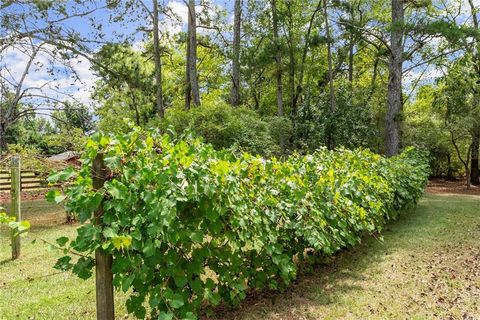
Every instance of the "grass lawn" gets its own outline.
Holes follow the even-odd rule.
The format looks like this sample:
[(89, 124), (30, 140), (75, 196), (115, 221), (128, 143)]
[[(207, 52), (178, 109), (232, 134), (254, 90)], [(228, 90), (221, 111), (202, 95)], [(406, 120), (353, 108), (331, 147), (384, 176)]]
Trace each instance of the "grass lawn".
[[(318, 267), (313, 274), (303, 277), (286, 292), (252, 297), (237, 310), (218, 310), (217, 319), (435, 319), (480, 319), (480, 197), (463, 195), (427, 195), (421, 201), (415, 213), (411, 212), (392, 223), (385, 230), (383, 243), (369, 236), (361, 245), (336, 255), (327, 266)], [(76, 227), (62, 224), (64, 217), (62, 209), (40, 201), (24, 202), (24, 215), (33, 225), (31, 232), (23, 241), (22, 258), (14, 262), (9, 261), (10, 254), (9, 239), (4, 228), (0, 233), (0, 319), (95, 319), (95, 296), (93, 280), (83, 281), (68, 273), (61, 273), (51, 268), (61, 253), (38, 240), (32, 244), (34, 236), (52, 242), (61, 235), (73, 235)], [(125, 297), (117, 293), (117, 319), (127, 319), (123, 304)]]
[[(40, 240), (40, 238), (54, 244), (55, 239), (63, 235), (71, 236), (75, 234), (76, 226), (64, 224), (65, 215), (62, 207), (53, 205), (42, 200), (22, 202), (23, 219), (31, 221), (32, 228), (27, 237), (22, 239), (22, 257), (16, 261), (11, 261), (10, 241), (6, 228), (0, 230), (0, 319), (92, 319), (96, 318), (95, 309), (95, 286), (93, 278), (85, 282), (69, 272), (60, 272), (52, 267), (63, 252), (52, 248)], [(116, 314), (118, 319), (127, 319), (125, 306), (123, 306), (125, 297), (117, 293), (118, 299)], [(35, 243), (31, 242), (36, 239)]]
[(415, 212), (410, 212), (389, 224), (384, 233), (384, 242), (379, 241), (371, 237), (367, 238), (362, 244), (336, 255), (328, 266), (318, 267), (312, 275), (305, 276), (287, 292), (270, 296), (252, 299), (239, 310), (220, 314), (217, 318), (242, 319), (427, 319), (480, 319), (480, 196), (459, 195), (426, 195), (420, 202)]

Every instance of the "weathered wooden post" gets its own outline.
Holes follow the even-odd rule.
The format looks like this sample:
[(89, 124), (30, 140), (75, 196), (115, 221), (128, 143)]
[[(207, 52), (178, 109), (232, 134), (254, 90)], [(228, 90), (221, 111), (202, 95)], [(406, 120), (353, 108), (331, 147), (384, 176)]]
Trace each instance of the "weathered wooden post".
[[(21, 161), (19, 156), (13, 156), (11, 160), (11, 201), (10, 216), (15, 217), (16, 221), (21, 222)], [(20, 236), (14, 234), (13, 230), (11, 235), (12, 251), (12, 260), (19, 258), (21, 253), (21, 249)]]
[[(113, 277), (111, 269), (112, 263), (112, 256), (108, 254), (101, 248), (100, 248), (95, 251), (96, 271), (96, 297), (97, 319), (106, 320), (114, 320), (114, 315), (113, 283)], [(94, 160), (92, 168), (92, 177), (93, 189), (97, 190), (102, 188), (108, 173), (108, 169), (105, 165), (103, 159), (103, 154), (99, 153)], [(101, 204), (94, 214), (96, 225), (102, 225), (101, 218), (103, 214), (103, 205)]]

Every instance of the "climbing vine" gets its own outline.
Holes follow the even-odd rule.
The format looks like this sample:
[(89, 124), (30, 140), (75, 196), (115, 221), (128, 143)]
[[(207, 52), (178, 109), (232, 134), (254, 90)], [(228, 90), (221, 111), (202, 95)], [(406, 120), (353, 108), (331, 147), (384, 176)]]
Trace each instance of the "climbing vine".
[[(101, 247), (113, 256), (114, 286), (130, 294), (126, 305), (129, 312), (142, 319), (149, 313), (157, 319), (196, 319), (200, 308), (216, 306), (220, 303), (239, 304), (249, 290), (283, 289), (296, 278), (299, 269), (313, 262), (308, 250), (321, 255), (329, 255), (344, 247), (356, 245), (365, 233), (379, 233), (386, 220), (393, 218), (405, 206), (416, 203), (423, 191), (428, 177), (427, 157), (411, 148), (399, 156), (387, 159), (366, 150), (321, 150), (309, 155), (293, 155), (284, 160), (259, 158), (246, 153), (240, 154), (229, 150), (217, 151), (211, 146), (191, 137), (176, 139), (170, 135), (134, 128), (127, 134), (114, 136), (97, 133), (88, 141), (79, 172), (68, 170), (52, 176), (50, 181), (71, 179), (73, 184), (63, 194), (51, 192), (48, 197), (53, 201), (65, 201), (66, 209), (82, 223), (73, 239), (63, 237), (57, 240), (58, 245), (86, 254), (77, 260), (68, 254), (57, 261), (56, 267), (63, 270), (71, 269), (82, 278), (91, 277), (94, 264), (93, 252)], [(103, 188), (96, 191), (92, 188), (91, 165), (98, 153), (102, 153), (110, 173)], [(93, 222), (93, 212), (102, 205), (104, 213), (100, 226)]]

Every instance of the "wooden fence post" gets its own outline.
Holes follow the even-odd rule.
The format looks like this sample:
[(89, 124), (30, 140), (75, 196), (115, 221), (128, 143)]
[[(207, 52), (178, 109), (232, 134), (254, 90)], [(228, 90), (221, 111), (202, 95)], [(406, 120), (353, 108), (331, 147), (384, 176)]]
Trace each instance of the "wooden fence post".
[[(112, 263), (112, 256), (104, 252), (103, 248), (98, 248), (95, 253), (96, 269), (96, 296), (97, 318), (99, 320), (114, 320), (114, 315), (113, 283), (113, 277), (111, 269)], [(93, 162), (92, 171), (92, 177), (93, 189), (97, 190), (102, 188), (108, 173), (108, 169), (105, 165), (103, 159), (103, 154), (99, 153)], [(96, 224), (101, 226), (101, 218), (103, 214), (103, 205), (101, 204), (94, 214)]]
[[(21, 220), (21, 161), (19, 156), (13, 156), (11, 160), (11, 192), (10, 190), (11, 200), (10, 215), (16, 219), (19, 223)], [(20, 237), (18, 235), (14, 235), (13, 230), (11, 235), (12, 257), (12, 261), (20, 257), (21, 249)]]

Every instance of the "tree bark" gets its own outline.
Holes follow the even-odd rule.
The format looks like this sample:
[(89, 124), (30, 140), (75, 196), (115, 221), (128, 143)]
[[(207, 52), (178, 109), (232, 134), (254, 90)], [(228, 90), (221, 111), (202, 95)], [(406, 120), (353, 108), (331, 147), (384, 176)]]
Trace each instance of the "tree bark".
[(0, 124), (0, 157), (1, 157), (8, 152), (8, 146), (6, 136), (6, 131), (7, 129), (5, 124)]
[(387, 98), (386, 129), (386, 156), (392, 156), (396, 155), (400, 152), (401, 138), (402, 112), (403, 107), (402, 90), (402, 76), (403, 58), (402, 56), (404, 48), (403, 40), (404, 36), (403, 26), (404, 24), (404, 0), (392, 0), (391, 6), (392, 12), (392, 24), (390, 50), (389, 67), (389, 74)]
[[(283, 100), (283, 96), (282, 73), (282, 60), (281, 49), (278, 31), (278, 17), (277, 13), (276, 0), (271, 0), (272, 14), (272, 24), (273, 38), (276, 49), (275, 59), (276, 63), (276, 67), (277, 99), (277, 117), (284, 117)], [(285, 138), (282, 131), (279, 138), (279, 143), (283, 154), (285, 150)]]
[[(336, 112), (336, 105), (334, 87), (333, 65), (332, 56), (332, 51), (331, 47), (332, 39), (330, 32), (330, 27), (329, 23), (328, 16), (327, 0), (323, 0), (323, 4), (325, 24), (325, 28), (327, 39), (327, 56), (328, 64), (329, 98), (329, 108), (332, 115)], [(335, 128), (334, 119), (333, 117), (328, 126), (327, 139), (327, 144), (329, 149), (332, 150), (335, 148)]]
[[(12, 157), (11, 162), (11, 189), (10, 194), (11, 198), (10, 215), (12, 217), (18, 222), (20, 222), (22, 214), (21, 213), (21, 160), (20, 156), (17, 155)], [(15, 260), (19, 258), (21, 253), (21, 243), (20, 236), (14, 234), (12, 229), (11, 238), (12, 256), (12, 260)]]
[(159, 117), (162, 118), (164, 117), (163, 90), (162, 89), (162, 68), (159, 38), (159, 29), (158, 4), (158, 0), (153, 0), (153, 36), (154, 54), (155, 68), (156, 92), (156, 110)]
[(196, 28), (196, 21), (195, 0), (189, 0), (188, 5), (188, 10), (189, 14), (188, 19), (188, 48), (189, 48), (187, 60), (191, 97), (194, 106), (200, 106), (200, 99), (198, 79), (197, 72), (197, 51)]
[(476, 185), (480, 185), (480, 181), (479, 158), (480, 136), (480, 127), (477, 123), (472, 134), (472, 146), (471, 159), (470, 172), (471, 184)]
[(288, 64), (288, 85), (290, 96), (291, 115), (296, 115), (296, 92), (295, 94), (296, 89), (295, 85), (296, 65), (295, 51), (296, 51), (294, 35), (294, 19), (292, 11), (292, 2), (288, 1), (286, 2), (287, 8), (287, 20), (288, 30), (287, 32), (289, 61)]
[[(135, 93), (133, 92), (132, 91), (131, 96), (132, 102), (131, 109), (133, 109), (135, 113), (135, 117), (136, 125), (139, 126), (141, 125), (140, 120), (140, 114), (138, 108), (137, 102), (135, 97)], [(159, 115), (160, 117), (163, 117), (163, 114), (160, 116), (160, 113)]]
[(303, 86), (304, 72), (307, 56), (310, 46), (310, 39), (311, 33), (315, 18), (317, 14), (321, 9), (322, 5), (322, 0), (319, 0), (315, 9), (311, 15), (309, 21), (307, 30), (304, 41), (304, 46), (303, 48), (301, 61), (299, 67), (299, 73), (293, 102), (292, 107), (292, 113), (295, 115), (297, 111), (299, 101), (303, 91)]
[(456, 151), (457, 155), (457, 156), (461, 162), (464, 166), (466, 179), (466, 187), (467, 189), (471, 189), (471, 172), (470, 163), (473, 144), (471, 142), (468, 148), (467, 154), (465, 159), (462, 157), (460, 149), (455, 139), (454, 135), (452, 131), (450, 131), (451, 137), (451, 141)]
[(273, 38), (276, 50), (275, 58), (276, 64), (276, 72), (277, 94), (277, 115), (282, 118), (284, 114), (283, 103), (283, 96), (282, 73), (282, 60), (281, 49), (278, 31), (278, 17), (277, 13), (276, 0), (271, 0), (272, 14), (272, 20)]
[[(479, 157), (480, 135), (480, 121), (476, 118), (473, 125), (472, 140), (472, 148), (470, 172), (471, 180), (472, 185), (480, 185), (480, 178)], [(476, 39), (475, 43), (474, 54), (474, 66), (476, 70), (477, 78), (480, 82), (480, 41)], [(477, 15), (479, 9), (474, 5), (473, 0), (469, 0), (469, 3), (474, 26), (474, 27), (478, 32), (480, 29), (480, 27)], [(476, 100), (477, 106), (480, 105), (480, 92), (473, 92), (476, 96)]]
[[(111, 269), (113, 260), (112, 256), (104, 251), (102, 246), (95, 251), (96, 279), (96, 293), (97, 319), (108, 320), (115, 320), (113, 284), (113, 274)], [(94, 160), (91, 168), (92, 184), (93, 190), (97, 191), (102, 188), (109, 173), (109, 169), (105, 166), (103, 154), (99, 153)], [(103, 203), (94, 211), (95, 224), (102, 230), (102, 217), (104, 213)]]
[(240, 52), (241, 22), (242, 4), (242, 0), (235, 0), (234, 13), (234, 29), (233, 48), (232, 71), (232, 81), (231, 98), (231, 102), (232, 106), (236, 107), (240, 105)]
[(189, 110), (190, 109), (191, 101), (191, 92), (190, 71), (190, 61), (189, 57), (190, 53), (190, 46), (189, 35), (190, 31), (187, 32), (186, 51), (186, 59), (185, 80), (185, 110)]
[(453, 168), (451, 162), (451, 153), (447, 154), (447, 174), (446, 176), (447, 180), (453, 180)]
[(351, 85), (352, 85), (353, 81), (354, 63), (354, 48), (355, 46), (353, 37), (352, 35), (350, 39), (349, 50), (349, 56), (348, 75), (348, 79)]

